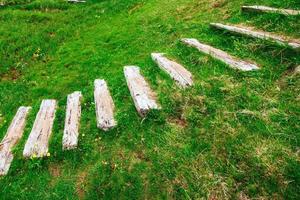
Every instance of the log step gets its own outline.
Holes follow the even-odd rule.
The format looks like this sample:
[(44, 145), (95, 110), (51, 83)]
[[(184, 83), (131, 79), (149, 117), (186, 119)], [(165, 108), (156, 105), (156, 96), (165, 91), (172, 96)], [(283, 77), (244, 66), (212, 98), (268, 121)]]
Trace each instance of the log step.
[(275, 8), (264, 6), (255, 5), (253, 6), (242, 6), (242, 11), (260, 12), (267, 13), (271, 13), (280, 14), (288, 16), (293, 16), (300, 15), (300, 11), (299, 10), (285, 9), (281, 9)]
[(11, 123), (5, 136), (1, 142), (0, 145), (0, 176), (3, 176), (7, 174), (9, 170), (11, 163), (13, 159), (12, 149), (18, 142), (22, 137), (26, 123), (26, 121), (28, 114), (31, 109), (31, 107), (20, 107), (17, 112)]
[(294, 71), (294, 74), (300, 74), (300, 65), (296, 67)]
[(68, 0), (68, 3), (86, 3), (86, 1), (84, 0)]
[(136, 108), (141, 117), (145, 117), (148, 112), (152, 109), (160, 109), (159, 105), (156, 102), (156, 94), (153, 92), (144, 78), (140, 73), (140, 71), (139, 67), (135, 66), (125, 66), (124, 69), (124, 73), (127, 83), (129, 89), (134, 102)]
[(94, 83), (94, 94), (96, 111), (97, 123), (97, 127), (105, 131), (107, 131), (117, 125), (117, 123), (114, 118), (114, 112), (115, 106), (112, 98), (108, 89), (108, 87), (105, 81), (106, 80), (101, 80), (97, 79)]
[(192, 74), (181, 65), (165, 57), (163, 53), (152, 53), (151, 56), (154, 62), (156, 62), (159, 67), (164, 71), (168, 73), (176, 82), (180, 87), (184, 88), (193, 85)]
[(55, 117), (56, 108), (57, 104), (56, 100), (43, 100), (41, 104), (40, 109), (37, 115), (31, 132), (27, 141), (23, 152), (23, 156), (26, 157), (42, 157), (47, 156), (48, 152), (48, 146), (49, 140), (52, 134), (52, 129)]
[(282, 36), (273, 35), (273, 34), (261, 31), (254, 31), (253, 28), (240, 27), (236, 26), (226, 25), (218, 23), (210, 23), (211, 27), (219, 29), (228, 31), (230, 32), (239, 34), (250, 37), (255, 38), (271, 41), (278, 44), (282, 46), (287, 46), (295, 50), (300, 50), (300, 41), (298, 40), (290, 40)]
[(67, 101), (66, 116), (65, 121), (65, 125), (63, 137), (63, 150), (68, 150), (77, 148), (78, 142), (79, 128), (80, 124), (81, 112), (81, 102), (82, 96), (81, 92), (77, 91), (73, 93), (69, 95), (68, 94)]
[(210, 46), (205, 44), (200, 43), (198, 40), (194, 39), (189, 39), (185, 38), (187, 39), (182, 39), (181, 41), (189, 46), (193, 47), (197, 49), (201, 52), (209, 55), (216, 59), (217, 59), (225, 63), (231, 67), (231, 68), (238, 69), (243, 71), (247, 71), (258, 70), (259, 68), (257, 65), (252, 63), (241, 60), (235, 57), (230, 55), (227, 53), (223, 51)]

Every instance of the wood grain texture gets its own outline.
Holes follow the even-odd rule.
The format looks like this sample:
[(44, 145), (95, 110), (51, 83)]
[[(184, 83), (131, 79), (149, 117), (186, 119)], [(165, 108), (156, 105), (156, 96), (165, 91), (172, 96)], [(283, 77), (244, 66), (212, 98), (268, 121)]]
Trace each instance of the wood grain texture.
[(215, 28), (228, 31), (234, 33), (240, 34), (244, 36), (248, 36), (248, 37), (261, 39), (271, 41), (282, 46), (287, 46), (295, 50), (300, 50), (300, 41), (296, 39), (289, 39), (286, 37), (280, 36), (265, 32), (261, 31), (254, 31), (252, 27), (245, 27), (226, 25), (218, 23), (211, 23), (210, 25)]
[(153, 92), (144, 78), (140, 73), (140, 71), (139, 67), (135, 66), (125, 66), (124, 69), (124, 73), (127, 83), (130, 92), (134, 102), (136, 108), (141, 117), (145, 117), (148, 112), (153, 109), (160, 109), (160, 107), (156, 102), (156, 94)]
[(176, 81), (176, 82), (180, 87), (185, 88), (193, 85), (192, 74), (181, 65), (165, 57), (164, 54), (160, 53), (152, 53), (151, 56), (154, 62), (156, 62), (159, 67), (164, 71), (168, 73), (172, 78), (172, 79)]
[(18, 142), (22, 137), (26, 123), (26, 121), (28, 114), (31, 109), (31, 107), (20, 107), (17, 112), (10, 125), (6, 134), (0, 144), (0, 176), (3, 176), (7, 174), (9, 170), (13, 157), (12, 149)]
[(300, 15), (300, 11), (299, 10), (285, 9), (281, 9), (264, 6), (254, 5), (252, 6), (242, 6), (242, 10), (245, 11), (257, 12), (270, 13), (275, 13), (284, 15), (289, 16), (293, 16)]
[(81, 111), (81, 102), (82, 96), (81, 92), (78, 91), (68, 95), (67, 100), (66, 116), (65, 121), (65, 125), (63, 137), (63, 150), (68, 150), (77, 148), (78, 142), (79, 129), (80, 125)]
[(111, 129), (117, 125), (117, 123), (115, 119), (114, 118), (114, 114), (115, 106), (112, 98), (109, 91), (107, 84), (104, 80), (95, 80), (94, 85), (94, 95), (96, 111), (97, 123), (97, 127), (107, 132), (110, 128)]
[(259, 68), (256, 64), (244, 61), (232, 56), (227, 53), (223, 51), (210, 46), (199, 42), (198, 40), (194, 39), (182, 39), (182, 42), (188, 45), (197, 49), (201, 52), (209, 55), (216, 59), (217, 59), (225, 63), (230, 67), (234, 69), (237, 69), (243, 71), (247, 71), (258, 70)]
[(55, 117), (56, 107), (57, 105), (56, 100), (43, 100), (41, 104), (40, 109), (37, 115), (31, 132), (27, 141), (23, 152), (23, 156), (26, 157), (43, 157), (47, 155), (48, 153), (48, 146), (49, 140), (52, 134), (52, 129)]

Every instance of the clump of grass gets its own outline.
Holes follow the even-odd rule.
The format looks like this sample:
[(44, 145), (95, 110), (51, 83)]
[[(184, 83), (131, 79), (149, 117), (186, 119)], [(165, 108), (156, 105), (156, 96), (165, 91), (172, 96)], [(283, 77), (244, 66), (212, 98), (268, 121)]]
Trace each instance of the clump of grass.
[(33, 1), (35, 0), (1, 0), (0, 3), (0, 4), (5, 5), (12, 5), (21, 4), (28, 3)]
[(45, 11), (56, 11), (65, 10), (70, 6), (64, 1), (51, 0), (47, 1), (40, 0), (36, 0), (22, 7), (22, 9), (28, 10)]

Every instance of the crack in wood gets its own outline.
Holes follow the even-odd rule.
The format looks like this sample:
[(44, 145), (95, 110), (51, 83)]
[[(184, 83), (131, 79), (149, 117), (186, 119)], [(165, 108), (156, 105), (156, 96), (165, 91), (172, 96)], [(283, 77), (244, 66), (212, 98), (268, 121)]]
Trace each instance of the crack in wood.
[(13, 159), (12, 148), (16, 145), (23, 135), (24, 129), (26, 124), (26, 120), (30, 110), (31, 110), (31, 107), (20, 107), (17, 112), (11, 123), (5, 136), (0, 144), (0, 176), (3, 176), (7, 174), (9, 170), (11, 163)]

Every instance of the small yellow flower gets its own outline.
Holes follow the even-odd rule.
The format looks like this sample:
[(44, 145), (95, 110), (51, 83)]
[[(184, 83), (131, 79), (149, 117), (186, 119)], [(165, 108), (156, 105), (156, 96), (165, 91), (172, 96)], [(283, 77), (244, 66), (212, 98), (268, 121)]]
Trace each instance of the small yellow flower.
[(50, 157), (51, 154), (48, 152), (47, 155), (47, 157)]
[(103, 161), (101, 162), (105, 165), (109, 164), (107, 163), (109, 162)]

